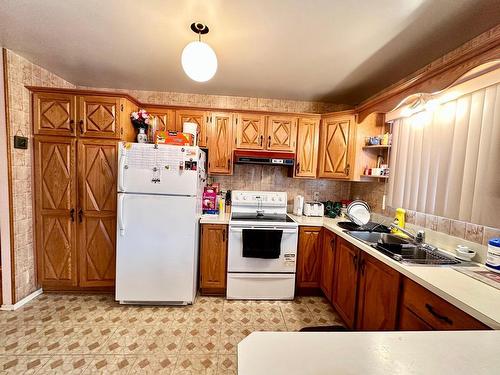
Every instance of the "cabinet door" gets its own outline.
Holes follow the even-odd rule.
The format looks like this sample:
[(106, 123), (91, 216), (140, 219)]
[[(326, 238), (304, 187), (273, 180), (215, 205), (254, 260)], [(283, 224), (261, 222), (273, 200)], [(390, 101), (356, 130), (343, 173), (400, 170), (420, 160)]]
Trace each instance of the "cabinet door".
[[(153, 108), (145, 108), (152, 117), (152, 125), (156, 124), (156, 131), (175, 131), (176, 127), (175, 110), (171, 109)], [(148, 139), (154, 142), (153, 126), (148, 126)]]
[(183, 131), (183, 124), (186, 122), (196, 123), (198, 128), (198, 139), (197, 143), (199, 147), (204, 147), (204, 148), (208, 146), (208, 135), (207, 128), (209, 119), (209, 115), (207, 112), (198, 110), (176, 110), (176, 131)]
[(323, 239), (322, 254), (321, 265), (320, 286), (323, 292), (329, 301), (331, 301), (333, 292), (334, 263), (335, 252), (336, 238), (335, 234), (325, 229), (323, 233)]
[(38, 277), (42, 287), (50, 287), (55, 288), (77, 286), (77, 280), (76, 221), (76, 167), (75, 163), (76, 153), (76, 139), (39, 136), (34, 139), (35, 203), (35, 228), (38, 269)]
[(298, 288), (319, 288), (320, 269), (321, 261), (321, 227), (300, 227), (299, 234), (298, 254), (297, 265), (296, 282)]
[(400, 279), (400, 274), (396, 271), (382, 262), (367, 254), (363, 253), (360, 264), (360, 278), (358, 294), (358, 301), (356, 325), (358, 330), (395, 330), (397, 313)]
[(319, 166), (319, 177), (328, 178), (346, 179), (350, 177), (350, 164), (352, 148), (352, 142), (354, 126), (354, 116), (345, 116), (337, 117), (333, 116), (322, 120), (320, 135)]
[(79, 199), (78, 222), (80, 269), (79, 281), (82, 287), (110, 286), (114, 285), (115, 277), (116, 241), (116, 198), (117, 160), (117, 142), (104, 140), (78, 140)]
[(293, 117), (283, 116), (269, 116), (267, 124), (267, 142), (266, 149), (274, 151), (280, 151), (295, 152), (297, 119)]
[(335, 264), (334, 281), (334, 285), (332, 303), (349, 328), (354, 327), (356, 307), (356, 301), (358, 277), (358, 266), (360, 250), (355, 247), (343, 239), (338, 237), (336, 248)]
[(236, 148), (241, 149), (246, 149), (261, 150), (265, 148), (265, 141), (264, 143), (266, 117), (258, 114), (238, 114), (236, 121)]
[(39, 135), (49, 135), (72, 136), (76, 135), (75, 127), (76, 109), (76, 97), (71, 94), (49, 93), (35, 93), (33, 96), (33, 133)]
[(227, 269), (226, 265), (227, 255), (227, 225), (213, 224), (202, 224), (201, 229), (200, 273), (200, 286), (203, 293), (210, 294), (224, 294), (226, 286), (226, 275)]
[(79, 111), (78, 115), (79, 119), (78, 123), (80, 135), (84, 137), (101, 138), (120, 138), (120, 99), (115, 97), (93, 96), (81, 96), (77, 98), (79, 103), (78, 107)]
[(295, 167), (295, 177), (316, 178), (319, 141), (319, 119), (304, 118), (300, 118), (298, 123), (297, 140)]
[(208, 170), (209, 174), (224, 174), (228, 175), (232, 174), (232, 138), (233, 118), (233, 114), (229, 113), (212, 113), (209, 126), (209, 141), (208, 164)]

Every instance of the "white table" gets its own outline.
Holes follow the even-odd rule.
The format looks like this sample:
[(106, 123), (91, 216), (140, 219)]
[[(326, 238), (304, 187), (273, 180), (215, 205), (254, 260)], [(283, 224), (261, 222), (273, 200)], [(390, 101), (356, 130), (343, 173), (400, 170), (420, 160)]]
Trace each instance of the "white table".
[(340, 374), (345, 375), (364, 374), (395, 375), (399, 374), (412, 375), (416, 374), (429, 375), (435, 374), (462, 375), (500, 374), (500, 331), (441, 331), (433, 332), (254, 332), (238, 344), (238, 375), (257, 375), (261, 374), (280, 375), (331, 375)]

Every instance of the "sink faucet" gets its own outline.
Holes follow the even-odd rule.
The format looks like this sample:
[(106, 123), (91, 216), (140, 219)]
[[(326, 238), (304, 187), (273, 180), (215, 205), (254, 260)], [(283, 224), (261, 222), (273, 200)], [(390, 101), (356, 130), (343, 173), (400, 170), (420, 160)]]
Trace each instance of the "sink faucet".
[(414, 242), (418, 244), (420, 244), (424, 243), (425, 239), (425, 231), (423, 230), (418, 230), (416, 234), (414, 234), (407, 230), (393, 223), (389, 224), (389, 229), (396, 229), (402, 232), (409, 237)]

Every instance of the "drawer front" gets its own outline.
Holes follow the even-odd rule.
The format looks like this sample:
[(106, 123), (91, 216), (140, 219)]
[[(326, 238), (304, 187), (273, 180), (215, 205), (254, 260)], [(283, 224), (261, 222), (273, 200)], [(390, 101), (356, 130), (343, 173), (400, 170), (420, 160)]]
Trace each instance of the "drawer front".
[(431, 327), (437, 330), (457, 330), (480, 329), (489, 329), (488, 327), (461, 310), (409, 279), (405, 279), (404, 283), (403, 298), (403, 305), (411, 311)]

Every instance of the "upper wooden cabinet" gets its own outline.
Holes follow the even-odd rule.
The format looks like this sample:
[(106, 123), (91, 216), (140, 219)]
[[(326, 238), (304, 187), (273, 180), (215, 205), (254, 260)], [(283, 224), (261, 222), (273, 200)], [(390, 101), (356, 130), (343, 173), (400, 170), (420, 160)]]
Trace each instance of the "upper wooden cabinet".
[(217, 224), (203, 224), (201, 227), (200, 265), (200, 286), (202, 294), (225, 294), (226, 283), (227, 263), (227, 248), (228, 226)]
[(280, 151), (295, 152), (297, 124), (297, 118), (289, 116), (269, 116), (267, 126), (267, 144), (266, 146), (267, 150), (276, 151)]
[(73, 94), (53, 93), (35, 93), (33, 96), (33, 133), (39, 135), (49, 135), (72, 136), (76, 134), (75, 126), (76, 118), (76, 98)]
[(34, 138), (35, 204), (35, 231), (37, 259), (38, 279), (43, 287), (71, 287), (76, 286), (78, 281), (77, 268), (76, 225), (77, 205), (76, 182), (76, 139), (72, 138), (41, 136)]
[(319, 126), (320, 120), (316, 118), (299, 118), (298, 125), (297, 138), (296, 155), (294, 177), (311, 178), (316, 178), (318, 155), (319, 131)]
[[(150, 108), (146, 107), (145, 110), (152, 116), (153, 126), (156, 123), (156, 131), (176, 131), (176, 125), (175, 110), (167, 108), (162, 108), (152, 107)], [(148, 138), (153, 141), (154, 140), (153, 127), (152, 125), (148, 129)]]
[(120, 104), (120, 98), (116, 97), (94, 96), (78, 96), (78, 130), (81, 136), (96, 138), (120, 138), (120, 115), (121, 111)]
[(116, 229), (116, 208), (117, 152), (117, 141), (109, 140), (100, 140), (80, 139), (78, 143), (78, 182), (79, 190), (78, 227), (79, 251), (80, 262), (79, 285), (83, 287), (113, 286), (115, 279), (115, 265), (116, 253), (115, 249)]
[(320, 135), (319, 163), (318, 176), (324, 178), (349, 179), (352, 171), (351, 164), (352, 166), (355, 134), (355, 117), (351, 114), (341, 114), (329, 116), (323, 119), (321, 124)]
[(237, 115), (235, 127), (235, 146), (239, 149), (246, 149), (261, 150), (266, 147), (266, 143), (264, 142), (266, 126), (266, 116), (255, 114), (241, 113)]
[(200, 147), (208, 147), (208, 133), (207, 131), (208, 123), (210, 120), (209, 114), (205, 111), (197, 110), (192, 110), (176, 110), (176, 118), (175, 125), (177, 131), (183, 131), (183, 124), (186, 122), (196, 123), (198, 130), (198, 138), (197, 145)]
[(321, 260), (322, 255), (321, 250), (322, 246), (321, 241), (321, 227), (299, 227), (299, 236), (297, 256), (296, 284), (298, 289), (319, 288), (319, 284)]
[(228, 175), (232, 174), (232, 160), (233, 156), (232, 151), (232, 135), (234, 115), (232, 113), (224, 112), (220, 112), (216, 113), (212, 113), (210, 117), (208, 146), (209, 150), (208, 155), (208, 172), (214, 174), (224, 174)]

